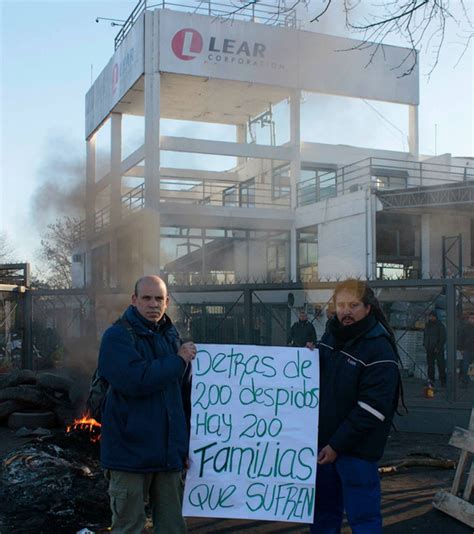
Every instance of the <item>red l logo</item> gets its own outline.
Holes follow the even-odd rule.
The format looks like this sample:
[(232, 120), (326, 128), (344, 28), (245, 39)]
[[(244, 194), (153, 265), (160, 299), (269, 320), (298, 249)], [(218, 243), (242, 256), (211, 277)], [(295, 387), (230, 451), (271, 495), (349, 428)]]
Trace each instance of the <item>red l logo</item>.
[(186, 60), (192, 60), (202, 51), (203, 41), (201, 34), (197, 31), (191, 28), (186, 28), (177, 32), (172, 39), (171, 47), (174, 53), (179, 59)]

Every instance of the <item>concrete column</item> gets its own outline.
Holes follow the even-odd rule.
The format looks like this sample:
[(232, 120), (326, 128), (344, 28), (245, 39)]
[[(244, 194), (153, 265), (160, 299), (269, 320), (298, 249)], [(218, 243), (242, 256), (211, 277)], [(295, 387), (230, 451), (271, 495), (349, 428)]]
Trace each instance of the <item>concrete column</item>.
[(144, 274), (158, 274), (160, 263), (160, 216), (159, 212), (160, 196), (160, 97), (159, 48), (159, 25), (158, 12), (147, 11), (145, 15), (145, 42), (149, 43), (145, 48), (144, 103), (145, 119), (144, 145), (145, 151), (144, 174), (144, 199), (145, 207), (143, 220), (145, 226), (142, 234), (143, 244), (143, 268)]
[(376, 245), (376, 211), (377, 207), (376, 204), (377, 200), (374, 194), (372, 194), (370, 185), (367, 185), (366, 192), (366, 276), (367, 280), (375, 280), (377, 276)]
[[(247, 125), (245, 124), (240, 124), (236, 126), (237, 130), (237, 134), (236, 139), (237, 143), (244, 145), (246, 144), (247, 134)], [(246, 158), (242, 157), (238, 157), (237, 160), (237, 165), (240, 166), (245, 164)]]
[(121, 206), (122, 184), (121, 170), (122, 154), (122, 114), (118, 113), (111, 113), (111, 122), (110, 139), (111, 143), (110, 160), (110, 173), (111, 177), (110, 196), (111, 218), (112, 228), (119, 224), (121, 217)]
[[(296, 210), (297, 204), (297, 185), (300, 176), (301, 162), (301, 147), (300, 124), (300, 114), (301, 90), (292, 90), (290, 97), (290, 142), (292, 149), (292, 159), (290, 163), (290, 179), (291, 205), (292, 211)], [(290, 234), (290, 280), (297, 281), (297, 234), (294, 221)]]
[(297, 232), (294, 221), (290, 230), (290, 245), (289, 249), (290, 255), (290, 260), (289, 265), (290, 271), (290, 275), (289, 277), (291, 281), (296, 282), (298, 273), (297, 266), (297, 262), (298, 256), (297, 252), (298, 248), (297, 243)]
[(418, 105), (409, 105), (409, 151), (412, 156), (418, 161), (419, 155), (419, 130), (418, 109)]
[(299, 180), (301, 164), (301, 155), (300, 118), (300, 107), (301, 91), (297, 90), (291, 91), (290, 104), (290, 143), (293, 150), (292, 159), (290, 163), (291, 181), (291, 204), (292, 208), (296, 208), (297, 204), (297, 184)]
[(160, 73), (145, 73), (145, 169), (144, 173), (145, 177), (145, 208), (158, 210), (160, 199), (160, 98)]
[(119, 267), (117, 253), (117, 237), (118, 227), (120, 223), (122, 206), (121, 202), (122, 190), (122, 178), (121, 174), (122, 152), (122, 114), (118, 113), (111, 113), (111, 124), (110, 139), (111, 143), (110, 164), (110, 172), (111, 178), (110, 185), (111, 226), (113, 230), (109, 244), (110, 264), (110, 287), (117, 287), (119, 278), (118, 273)]

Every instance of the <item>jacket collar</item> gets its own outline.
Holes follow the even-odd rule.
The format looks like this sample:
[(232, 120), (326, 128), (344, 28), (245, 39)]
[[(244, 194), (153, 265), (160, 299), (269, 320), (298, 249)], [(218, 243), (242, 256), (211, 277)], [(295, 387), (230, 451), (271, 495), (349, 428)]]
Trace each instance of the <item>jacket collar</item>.
[(388, 332), (384, 326), (378, 321), (377, 321), (375, 325), (371, 330), (366, 333), (365, 337), (368, 338), (374, 338), (378, 337), (383, 336), (390, 338), (390, 336)]
[[(328, 326), (330, 334), (333, 336), (336, 348), (346, 347), (347, 348), (353, 345), (357, 340), (362, 338), (369, 339), (383, 336), (390, 338), (389, 334), (382, 324), (377, 320), (373, 314), (369, 314), (367, 317), (358, 322), (348, 327), (342, 327), (339, 322), (336, 316), (331, 320)], [(342, 334), (340, 337), (337, 335), (339, 330)]]
[(159, 322), (158, 324), (153, 323), (140, 315), (135, 306), (130, 305), (123, 314), (123, 318), (128, 321), (138, 334), (145, 335), (152, 335), (156, 333), (161, 333), (168, 329), (172, 324), (171, 319), (165, 314)]

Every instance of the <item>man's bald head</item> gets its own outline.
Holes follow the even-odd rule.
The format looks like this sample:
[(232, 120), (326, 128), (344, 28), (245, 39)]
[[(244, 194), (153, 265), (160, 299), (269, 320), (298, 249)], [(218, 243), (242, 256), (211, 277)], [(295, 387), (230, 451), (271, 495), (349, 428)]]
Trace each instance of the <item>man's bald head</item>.
[(167, 288), (165, 283), (162, 278), (156, 275), (145, 275), (137, 280), (134, 287), (134, 294), (137, 298), (139, 296), (139, 292), (141, 287), (148, 282), (160, 284), (162, 284), (165, 289), (167, 294)]

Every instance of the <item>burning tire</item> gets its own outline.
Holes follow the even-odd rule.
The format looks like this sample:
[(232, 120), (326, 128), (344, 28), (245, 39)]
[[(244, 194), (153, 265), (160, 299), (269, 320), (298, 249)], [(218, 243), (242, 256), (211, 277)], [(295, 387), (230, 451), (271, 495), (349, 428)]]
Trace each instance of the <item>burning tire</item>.
[(40, 427), (47, 428), (51, 428), (57, 425), (56, 417), (53, 411), (31, 411), (27, 412), (15, 412), (11, 413), (8, 419), (8, 427), (15, 430), (24, 427), (31, 429)]

